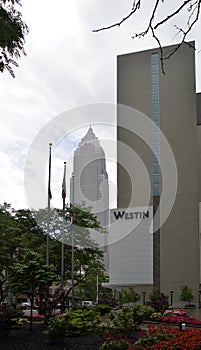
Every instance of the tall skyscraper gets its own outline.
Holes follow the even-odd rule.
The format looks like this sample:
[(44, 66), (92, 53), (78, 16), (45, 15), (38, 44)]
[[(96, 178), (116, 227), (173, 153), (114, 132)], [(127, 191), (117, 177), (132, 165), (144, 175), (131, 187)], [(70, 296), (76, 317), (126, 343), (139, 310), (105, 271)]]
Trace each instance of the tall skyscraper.
[[(88, 207), (91, 207), (91, 212), (97, 216), (97, 219), (100, 223), (102, 227), (106, 228), (108, 227), (109, 213), (109, 198), (108, 175), (106, 169), (105, 153), (91, 126), (90, 126), (85, 136), (81, 140), (77, 148), (74, 152), (73, 172), (74, 174), (74, 204), (83, 204)], [(101, 235), (100, 241), (98, 242), (100, 246), (105, 248), (106, 244), (106, 235)], [(72, 185), (71, 187), (71, 193), (72, 191)]]
[[(201, 173), (201, 94), (196, 94), (195, 87), (195, 58), (194, 41), (182, 45), (169, 60), (165, 61), (165, 75), (161, 72), (160, 59), (160, 49), (155, 49), (122, 55), (117, 57), (117, 103), (136, 109), (146, 115), (152, 122), (150, 138), (154, 152), (150, 148), (141, 138), (128, 129), (121, 127), (126, 116), (119, 108), (117, 117), (118, 131), (118, 141), (127, 146), (138, 154), (146, 167), (150, 182), (151, 193), (149, 205), (153, 206), (153, 214), (161, 205), (165, 179), (164, 175), (168, 178), (168, 161), (169, 153), (165, 151), (161, 145), (160, 129), (167, 139), (175, 158), (178, 175), (178, 187), (175, 193), (176, 197), (171, 211), (165, 222), (153, 234), (153, 287), (159, 289), (167, 295), (170, 295), (170, 291), (174, 292), (174, 301), (178, 303), (182, 286), (187, 284), (192, 290), (195, 297), (195, 302), (198, 302), (198, 292), (201, 287), (200, 231)], [(118, 207), (122, 208), (146, 205), (143, 188), (143, 176), (142, 179), (142, 186), (131, 188), (139, 171), (133, 164), (129, 173), (120, 165), (127, 156), (127, 148), (125, 151), (117, 149), (118, 165), (117, 175), (118, 191)], [(170, 46), (163, 49), (166, 54), (177, 46)], [(170, 193), (166, 192), (164, 200), (168, 203), (170, 199)], [(137, 286), (139, 291), (146, 291), (146, 286)], [(161, 168), (164, 164), (166, 168), (166, 174), (162, 173)], [(132, 280), (130, 285), (135, 285), (136, 281)], [(160, 212), (159, 220), (164, 213)], [(154, 216), (154, 225), (157, 224)], [(128, 258), (124, 254), (124, 259)], [(132, 125), (132, 117), (130, 121)]]

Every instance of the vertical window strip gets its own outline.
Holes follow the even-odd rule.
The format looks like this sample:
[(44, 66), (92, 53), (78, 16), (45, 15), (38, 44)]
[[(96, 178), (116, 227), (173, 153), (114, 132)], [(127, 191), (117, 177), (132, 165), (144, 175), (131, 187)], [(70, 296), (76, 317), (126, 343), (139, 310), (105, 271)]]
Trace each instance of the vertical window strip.
[(152, 173), (153, 179), (153, 195), (160, 195), (160, 137), (159, 133), (157, 138), (156, 135), (156, 129), (155, 125), (159, 126), (160, 128), (160, 121), (159, 100), (159, 58), (158, 53), (155, 53), (151, 55), (151, 84), (152, 115), (153, 126), (152, 135), (153, 149), (155, 154), (153, 156), (153, 169)]

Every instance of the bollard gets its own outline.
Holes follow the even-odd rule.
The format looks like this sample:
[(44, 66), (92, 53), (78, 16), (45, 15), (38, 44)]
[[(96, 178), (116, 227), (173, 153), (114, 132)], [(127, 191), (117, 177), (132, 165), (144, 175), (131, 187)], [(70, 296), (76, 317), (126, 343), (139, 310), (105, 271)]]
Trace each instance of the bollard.
[(181, 331), (185, 331), (186, 329), (186, 323), (184, 322), (180, 322), (179, 325), (179, 330)]

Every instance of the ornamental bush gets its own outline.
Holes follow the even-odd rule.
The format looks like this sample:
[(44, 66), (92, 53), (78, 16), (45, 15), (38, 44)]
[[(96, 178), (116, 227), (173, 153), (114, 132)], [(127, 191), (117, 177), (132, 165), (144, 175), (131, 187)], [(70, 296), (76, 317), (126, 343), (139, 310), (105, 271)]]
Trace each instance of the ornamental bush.
[(138, 305), (133, 305), (135, 306), (123, 307), (118, 310), (113, 310), (109, 315), (112, 326), (113, 331), (120, 334), (128, 335), (132, 332), (133, 332), (137, 325), (141, 323), (150, 317), (154, 310), (150, 306)]
[(163, 312), (167, 309), (169, 304), (168, 301), (168, 297), (164, 295), (164, 293), (159, 292), (161, 291), (154, 290), (150, 296), (150, 301), (147, 302), (147, 306), (148, 305), (155, 309), (156, 312)]
[(151, 319), (156, 321), (172, 323), (177, 324), (181, 322), (185, 322), (186, 324), (197, 325), (201, 325), (201, 321), (196, 318), (192, 317), (187, 314), (185, 310), (178, 308), (173, 308), (165, 310), (163, 314), (161, 313), (156, 313), (156, 312), (151, 315)]
[(139, 349), (137, 350), (149, 348), (153, 345), (160, 342), (161, 341), (166, 341), (175, 337), (178, 335), (179, 331), (166, 326), (162, 326), (158, 325), (159, 326), (148, 326), (148, 329), (145, 331), (141, 331), (138, 336), (138, 340), (135, 343), (135, 347), (131, 349)]
[(197, 329), (187, 329), (184, 331), (180, 331), (176, 328), (160, 326), (151, 326), (148, 330), (143, 333), (145, 334), (140, 334), (140, 338), (135, 344), (130, 346), (127, 350), (143, 350), (147, 349), (152, 350), (167, 350), (171, 349), (172, 350), (176, 349), (185, 350), (196, 350), (201, 349), (201, 331)]
[(91, 309), (84, 309), (82, 310), (77, 310), (70, 312), (69, 312), (65, 315), (66, 333), (67, 336), (75, 336), (93, 333), (100, 322), (100, 313), (97, 312)]
[(51, 342), (59, 342), (65, 337), (66, 333), (66, 329), (65, 318), (63, 317), (60, 318), (58, 317), (54, 318), (51, 318), (48, 322), (46, 330), (45, 329), (44, 334), (48, 335), (49, 338)]
[(100, 314), (91, 309), (85, 309), (81, 310), (70, 311), (65, 314), (65, 316), (53, 318), (50, 319), (47, 324), (47, 327), (44, 333), (49, 337), (51, 341), (60, 341), (61, 338), (74, 336), (79, 336), (95, 332), (95, 330), (100, 321)]
[(119, 300), (121, 305), (129, 303), (133, 303), (134, 304), (138, 301), (140, 300), (140, 294), (136, 292), (135, 291), (133, 288), (126, 288), (128, 289), (124, 289), (120, 292), (119, 296)]
[(181, 291), (180, 300), (183, 301), (188, 302), (188, 306), (190, 306), (190, 304), (193, 300), (194, 299), (194, 295), (192, 294), (192, 290), (187, 286), (189, 285), (185, 285), (181, 287)]
[(112, 306), (105, 304), (97, 304), (97, 305), (92, 307), (92, 310), (98, 312), (102, 315), (104, 315), (110, 312), (113, 308)]
[(23, 312), (21, 310), (17, 309), (14, 307), (9, 305), (5, 305), (0, 307), (0, 320), (1, 324), (6, 323), (11, 325), (16, 324), (17, 324), (19, 318), (23, 316)]
[(127, 350), (129, 348), (130, 344), (129, 340), (121, 338), (115, 338), (111, 336), (104, 340), (104, 341), (99, 348), (99, 350)]

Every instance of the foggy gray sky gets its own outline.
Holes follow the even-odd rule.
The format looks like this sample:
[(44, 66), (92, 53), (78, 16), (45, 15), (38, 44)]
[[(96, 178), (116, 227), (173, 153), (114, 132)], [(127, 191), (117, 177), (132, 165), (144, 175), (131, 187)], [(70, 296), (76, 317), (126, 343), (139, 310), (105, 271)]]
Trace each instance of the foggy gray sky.
[[(153, 48), (158, 46), (150, 35), (142, 39), (130, 39), (135, 32), (146, 29), (149, 13), (155, 1), (145, 0), (141, 15), (128, 21), (118, 28), (94, 34), (92, 30), (115, 22), (127, 15), (132, 5), (132, 1), (109, 0), (60, 0), (56, 2), (51, 0), (22, 0), (22, 9), (24, 19), (29, 26), (30, 32), (26, 38), (26, 47), (27, 57), (23, 57), (19, 62), (19, 68), (14, 68), (16, 77), (14, 80), (7, 72), (1, 73), (0, 88), (0, 118), (1, 123), (0, 134), (0, 194), (1, 204), (5, 201), (12, 204), (16, 208), (22, 208), (27, 206), (24, 190), (24, 167), (27, 154), (35, 137), (46, 124), (55, 117), (63, 112), (82, 105), (107, 102), (116, 103), (116, 56), (120, 54)], [(69, 158), (73, 148), (86, 131), (88, 120), (83, 120), (83, 124), (69, 139), (68, 149), (62, 148), (58, 156), (58, 150), (54, 149), (55, 161), (55, 168), (53, 172), (57, 179), (52, 179), (55, 191), (60, 177), (62, 182), (63, 161)], [(183, 16), (179, 16), (161, 31), (161, 40), (163, 45), (168, 45), (179, 42), (180, 37), (176, 35), (174, 25), (183, 23)], [(201, 38), (198, 34), (200, 27), (200, 21), (187, 39), (196, 41), (197, 50), (196, 57), (197, 91), (201, 90), (200, 72), (201, 62)], [(106, 137), (115, 140), (115, 130), (110, 130), (104, 126), (94, 129), (100, 139)], [(168, 7), (181, 1), (169, 0), (167, 5), (164, 1), (161, 15), (167, 14)], [(109, 165), (109, 176), (115, 179), (115, 162)], [(58, 192), (62, 191), (59, 186)], [(90, 121), (93, 127), (93, 120)]]

